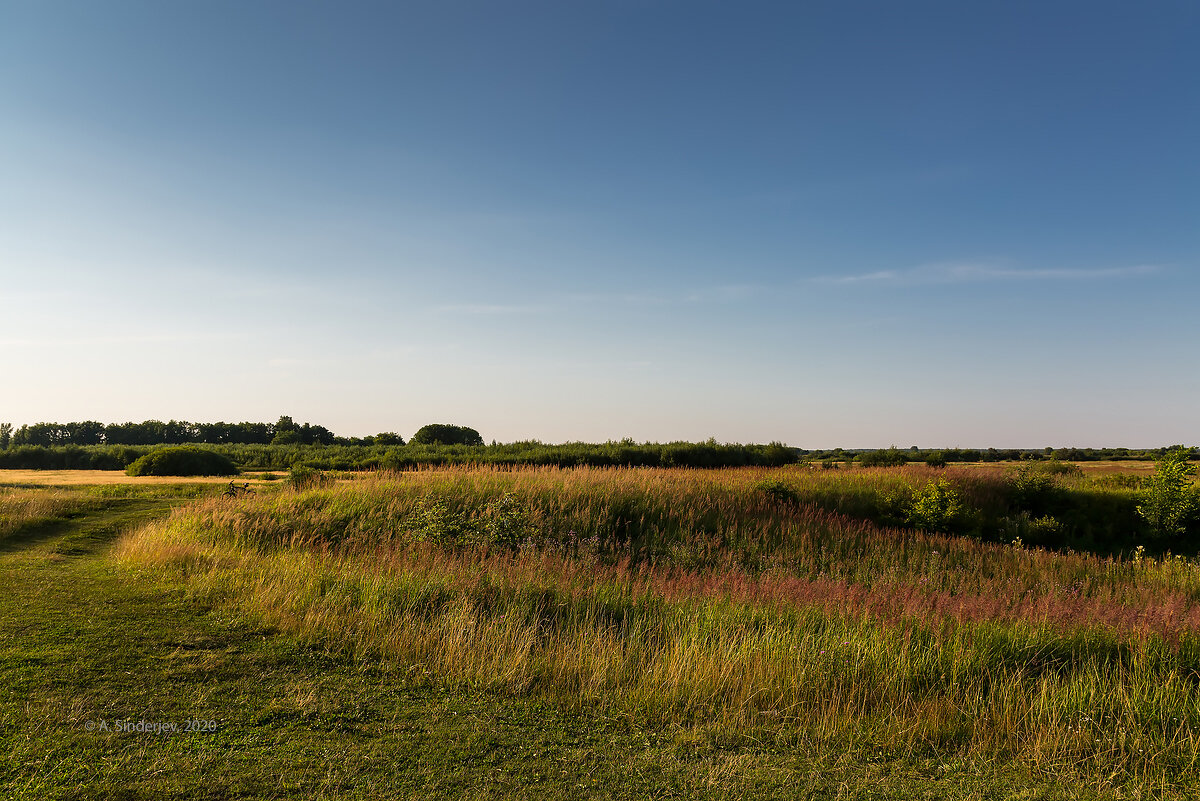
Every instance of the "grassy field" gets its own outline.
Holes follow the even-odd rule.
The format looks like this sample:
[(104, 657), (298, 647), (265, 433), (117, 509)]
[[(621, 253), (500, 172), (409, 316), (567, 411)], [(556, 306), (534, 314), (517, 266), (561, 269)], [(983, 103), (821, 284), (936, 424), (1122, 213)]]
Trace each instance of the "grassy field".
[[(266, 482), (252, 498), (219, 498), (220, 486), (156, 484), (0, 490), (0, 571), (12, 589), (0, 610), (8, 697), (1, 706), (9, 744), (7, 786), (19, 797), (140, 797), (159, 794), (210, 797), (475, 797), (1190, 798), (1200, 791), (1200, 565), (1192, 559), (1050, 551), (878, 524), (880, 511), (901, 509), (933, 482), (948, 481), (975, 520), (1010, 515), (1012, 474), (1002, 470), (933, 470), (911, 466), (888, 470), (449, 469), (375, 476), (298, 491)], [(88, 720), (216, 720), (218, 731), (167, 735), (89, 733)], [(1121, 503), (1130, 490), (1070, 475), (1061, 490)]]
[[(100, 485), (128, 485), (132, 486), (159, 485), (176, 485), (183, 483), (227, 484), (231, 478), (217, 476), (184, 478), (160, 476), (129, 476), (122, 470), (42, 470), (0, 469), (0, 487), (86, 487)], [(252, 485), (262, 480), (261, 475), (269, 474), (277, 478), (287, 474), (278, 472), (265, 471), (265, 473), (240, 476), (236, 479), (237, 483), (249, 481)]]

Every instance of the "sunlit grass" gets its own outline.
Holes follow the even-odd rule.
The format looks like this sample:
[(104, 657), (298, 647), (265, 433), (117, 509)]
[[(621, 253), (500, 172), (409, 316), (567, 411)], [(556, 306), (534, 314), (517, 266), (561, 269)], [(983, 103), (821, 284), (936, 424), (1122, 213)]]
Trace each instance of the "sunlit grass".
[[(141, 530), (120, 544), (122, 560), (178, 572), (195, 595), (237, 606), (297, 633), (401, 664), (413, 680), (553, 698), (559, 703), (661, 721), (706, 721), (746, 731), (763, 730), (833, 746), (935, 748), (976, 757), (1028, 760), (1048, 771), (1170, 783), (1193, 768), (1200, 753), (1200, 568), (1191, 560), (1061, 554), (877, 526), (826, 510), (856, 508), (928, 476), (914, 468), (847, 473), (749, 470), (439, 470), (389, 476), (302, 492), (284, 491), (241, 500), (208, 499)], [(500, 498), (510, 498), (522, 536), (515, 549), (488, 544)], [(999, 478), (977, 470), (954, 479), (970, 503), (986, 503)], [(783, 503), (756, 488), (765, 476), (784, 477), (801, 497), (819, 498), (822, 504)]]
[(20, 530), (62, 519), (70, 514), (79, 512), (95, 505), (94, 499), (85, 494), (67, 490), (55, 490), (0, 486), (0, 540)]

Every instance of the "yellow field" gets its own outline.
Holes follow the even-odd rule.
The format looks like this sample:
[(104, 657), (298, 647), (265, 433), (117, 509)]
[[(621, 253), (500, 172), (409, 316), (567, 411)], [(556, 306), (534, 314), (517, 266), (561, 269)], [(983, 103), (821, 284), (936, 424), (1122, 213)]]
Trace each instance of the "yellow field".
[[(9, 484), (31, 484), (55, 486), (134, 484), (227, 483), (232, 480), (228, 477), (133, 477), (126, 475), (123, 471), (103, 470), (34, 470), (0, 469), (0, 485)], [(261, 482), (256, 476), (244, 475), (233, 479), (237, 483), (249, 482), (254, 483)], [(283, 477), (287, 473), (277, 472), (276, 476)]]

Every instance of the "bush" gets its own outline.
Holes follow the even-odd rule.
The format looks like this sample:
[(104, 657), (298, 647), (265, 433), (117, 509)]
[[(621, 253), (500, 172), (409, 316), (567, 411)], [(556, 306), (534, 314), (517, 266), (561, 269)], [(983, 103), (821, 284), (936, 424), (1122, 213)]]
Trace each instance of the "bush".
[(963, 509), (959, 493), (950, 482), (944, 479), (929, 482), (915, 493), (907, 510), (906, 522), (918, 529), (935, 532), (949, 532), (956, 526), (959, 516)]
[(791, 503), (796, 503), (799, 499), (797, 493), (789, 486), (777, 478), (770, 478), (761, 480), (754, 485), (755, 490), (764, 494), (773, 500), (778, 502)]
[(1055, 458), (1042, 463), (1038, 463), (1034, 469), (1045, 474), (1055, 476), (1068, 476), (1077, 477), (1083, 475), (1083, 471), (1078, 465), (1068, 462), (1061, 461)]
[(1137, 512), (1147, 521), (1154, 533), (1160, 536), (1172, 536), (1184, 534), (1188, 528), (1200, 515), (1200, 493), (1191, 480), (1197, 469), (1188, 463), (1189, 451), (1181, 446), (1169, 450), (1157, 461), (1154, 475), (1149, 478), (1140, 492)]
[(885, 467), (902, 466), (908, 462), (908, 455), (894, 447), (884, 450), (879, 450), (861, 454), (858, 458), (859, 463), (864, 467)]
[(167, 447), (154, 450), (140, 457), (126, 468), (126, 473), (131, 476), (223, 476), (236, 475), (240, 472), (231, 460), (225, 456), (215, 452), (198, 448), (184, 447)]
[(1037, 514), (1045, 514), (1060, 503), (1065, 493), (1063, 489), (1051, 474), (1032, 463), (1027, 463), (1010, 473), (1008, 484), (1010, 500), (1016, 509)]
[(294, 490), (301, 491), (306, 489), (325, 486), (332, 483), (332, 479), (321, 471), (305, 465), (297, 464), (290, 468), (288, 479), (290, 485)]

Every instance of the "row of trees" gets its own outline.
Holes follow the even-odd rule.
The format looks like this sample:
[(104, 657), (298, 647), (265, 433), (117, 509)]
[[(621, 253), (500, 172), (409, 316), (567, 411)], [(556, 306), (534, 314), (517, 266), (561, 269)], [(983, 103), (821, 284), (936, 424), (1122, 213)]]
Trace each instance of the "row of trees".
[(86, 446), (99, 445), (147, 445), (204, 443), (211, 444), (331, 444), (337, 439), (326, 427), (305, 423), (299, 426), (289, 416), (283, 416), (275, 423), (249, 422), (231, 423), (223, 422), (205, 423), (171, 420), (165, 422), (157, 420), (108, 424), (92, 421), (63, 423), (43, 422), (32, 425), (23, 425), (13, 432), (10, 424), (0, 425), (0, 447), (31, 445), (49, 447), (72, 445)]
[[(172, 420), (166, 421), (152, 420), (107, 425), (96, 421), (62, 423), (46, 422), (22, 426), (14, 431), (11, 423), (0, 423), (0, 449), (24, 446), (54, 447), (69, 446), (128, 445), (134, 446), (195, 444), (296, 445), (404, 446), (405, 440), (396, 432), (385, 432), (369, 437), (338, 437), (325, 427), (309, 423), (298, 424), (289, 416), (282, 416), (274, 423), (252, 422), (229, 423), (225, 422), (205, 423)], [(446, 424), (431, 424), (420, 429), (412, 439), (413, 444), (436, 445), (483, 445), (480, 433), (471, 428)]]
[[(150, 446), (166, 444), (404, 446), (406, 441), (396, 432), (383, 432), (369, 437), (339, 437), (323, 426), (308, 423), (298, 424), (289, 416), (282, 416), (275, 422), (203, 423), (149, 420), (138, 423), (104, 424), (94, 421), (24, 425), (14, 431), (10, 423), (0, 423), (0, 449), (21, 446), (52, 447), (110, 445)], [(873, 451), (787, 449), (812, 461), (854, 461), (864, 466), (892, 466), (921, 461), (936, 465), (958, 462), (986, 462), (1036, 460), (1083, 461), (1136, 459), (1143, 460), (1160, 459), (1168, 448), (1133, 450), (1126, 448), (960, 449), (893, 448)], [(482, 446), (484, 442), (479, 432), (470, 427), (447, 424), (432, 424), (421, 427), (412, 437), (408, 444), (427, 446), (447, 445)], [(619, 445), (633, 445), (633, 440), (622, 440)], [(524, 443), (540, 447), (542, 443)]]

